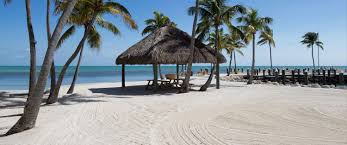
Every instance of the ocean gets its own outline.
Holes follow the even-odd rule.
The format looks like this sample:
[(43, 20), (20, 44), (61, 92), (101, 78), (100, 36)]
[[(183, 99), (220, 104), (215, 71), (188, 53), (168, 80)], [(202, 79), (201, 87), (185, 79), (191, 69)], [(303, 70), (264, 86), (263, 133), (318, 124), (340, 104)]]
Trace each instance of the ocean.
[[(85, 83), (111, 82), (121, 82), (121, 66), (81, 66), (79, 76), (76, 84)], [(0, 66), (0, 90), (25, 90), (28, 88), (29, 68), (28, 66)], [(144, 81), (153, 78), (152, 67), (150, 64), (145, 66), (126, 66), (126, 81)], [(74, 66), (69, 67), (64, 79), (63, 84), (66, 85), (71, 83), (72, 78), (75, 68)], [(176, 73), (176, 66), (171, 65), (169, 66), (161, 66), (161, 70), (163, 74)], [(210, 69), (211, 66), (205, 65), (207, 66), (193, 66), (193, 72), (195, 73), (203, 69)], [(276, 66), (276, 68), (306, 68), (309, 66)], [(220, 73), (226, 73), (227, 66), (221, 66)], [(346, 70), (347, 66), (334, 66), (334, 67), (342, 70)], [(250, 68), (250, 66), (238, 66), (238, 68), (242, 68), (245, 70)], [(58, 75), (62, 67), (58, 66), (56, 70)], [(256, 68), (269, 68), (269, 66), (259, 66)], [(49, 79), (46, 85), (49, 86)], [(38, 66), (38, 71), (40, 68)]]

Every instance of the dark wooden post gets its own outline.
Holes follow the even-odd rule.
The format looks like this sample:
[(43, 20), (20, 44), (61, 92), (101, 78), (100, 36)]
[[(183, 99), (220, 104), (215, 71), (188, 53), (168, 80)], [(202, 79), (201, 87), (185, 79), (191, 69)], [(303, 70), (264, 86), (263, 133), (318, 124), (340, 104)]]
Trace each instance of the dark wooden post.
[(286, 79), (285, 70), (283, 68), (282, 73), (282, 83), (285, 84)]
[(328, 75), (327, 79), (329, 79), (327, 81), (330, 86), (331, 83), (331, 77), (330, 79), (331, 75), (331, 71), (332, 70), (328, 69)]
[(297, 71), (297, 78), (299, 83), (302, 83), (301, 70), (299, 68)]
[(308, 85), (308, 72), (306, 70), (304, 73), (304, 84), (307, 85)]
[(179, 64), (177, 64), (176, 67), (176, 79), (179, 79)]
[(295, 84), (295, 71), (293, 70), (291, 71), (292, 79), (292, 83)]
[(321, 70), (323, 71), (323, 79), (322, 77), (323, 81), (322, 79), (324, 85), (326, 85), (326, 70), (325, 69)]
[(247, 78), (249, 79), (250, 76), (249, 69), (247, 69)]
[(158, 86), (158, 65), (159, 64), (155, 63), (153, 65), (154, 78), (153, 79), (153, 86), (154, 90), (156, 90)]
[(263, 73), (263, 81), (266, 81), (266, 77), (265, 76), (266, 70), (264, 68)]
[(122, 86), (124, 89), (125, 85), (125, 64), (122, 64)]
[(315, 71), (316, 70), (312, 69), (312, 82), (315, 83), (316, 83), (315, 79), (316, 79), (315, 75)]
[(339, 73), (339, 85), (344, 85), (344, 74), (343, 73)]
[(244, 71), (244, 69), (242, 67), (241, 70), (242, 74)]
[(278, 74), (279, 74), (276, 70), (275, 72), (275, 82), (278, 82)]

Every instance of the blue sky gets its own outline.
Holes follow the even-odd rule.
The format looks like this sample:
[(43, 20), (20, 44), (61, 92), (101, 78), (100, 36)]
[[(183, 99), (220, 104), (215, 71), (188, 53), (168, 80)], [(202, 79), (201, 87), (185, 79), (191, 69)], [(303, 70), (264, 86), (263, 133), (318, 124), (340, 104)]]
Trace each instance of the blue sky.
[[(277, 47), (273, 49), (273, 55), (274, 65), (312, 65), (310, 50), (300, 44), (301, 36), (307, 32), (319, 32), (321, 41), (325, 42), (325, 50), (321, 54), (321, 65), (347, 65), (347, 0), (230, 0), (229, 4), (242, 4), (246, 6), (258, 9), (261, 16), (268, 16), (274, 18), (274, 22), (272, 26)], [(145, 0), (140, 2), (137, 0), (117, 0), (129, 9), (139, 26), (139, 30), (130, 30), (124, 25), (120, 19), (106, 16), (107, 19), (114, 22), (120, 29), (123, 35), (116, 37), (106, 31), (100, 30), (103, 38), (102, 48), (99, 50), (86, 49), (83, 60), (82, 65), (114, 65), (114, 61), (116, 56), (135, 43), (143, 38), (140, 31), (144, 28), (144, 20), (152, 17), (154, 11), (161, 11), (177, 23), (179, 28), (191, 34), (191, 30), (193, 17), (187, 15), (187, 7), (194, 5), (194, 0)], [(25, 19), (25, 12), (24, 1), (19, 0), (6, 7), (0, 4), (0, 16), (1, 20), (0, 27), (0, 65), (29, 65), (28, 38)], [(37, 48), (38, 64), (41, 64), (47, 45), (45, 27), (45, 1), (32, 0), (32, 14), (37, 43)], [(80, 28), (77, 33), (57, 51), (55, 58), (58, 65), (63, 65), (74, 49), (82, 36)], [(256, 65), (269, 65), (269, 50), (267, 46), (257, 46), (256, 51)], [(245, 56), (238, 56), (238, 65), (251, 65), (251, 46), (243, 49)], [(53, 26), (56, 22), (56, 16), (51, 23)]]

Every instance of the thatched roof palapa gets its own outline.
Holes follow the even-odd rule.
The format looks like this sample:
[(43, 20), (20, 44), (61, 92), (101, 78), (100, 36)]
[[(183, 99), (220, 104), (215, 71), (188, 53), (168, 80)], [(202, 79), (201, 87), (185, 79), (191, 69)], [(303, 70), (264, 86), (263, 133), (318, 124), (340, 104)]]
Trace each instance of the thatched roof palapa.
[[(116, 64), (152, 64), (156, 63), (161, 64), (184, 64), (188, 63), (188, 59), (190, 55), (190, 48), (191, 36), (179, 29), (171, 26), (164, 26), (146, 37), (134, 45), (129, 48), (119, 56), (116, 60)], [(196, 41), (195, 46), (195, 51), (193, 61), (193, 63), (216, 63), (215, 52), (212, 48), (202, 43), (203, 42)], [(225, 57), (221, 53), (217, 53), (221, 64), (226, 62)]]

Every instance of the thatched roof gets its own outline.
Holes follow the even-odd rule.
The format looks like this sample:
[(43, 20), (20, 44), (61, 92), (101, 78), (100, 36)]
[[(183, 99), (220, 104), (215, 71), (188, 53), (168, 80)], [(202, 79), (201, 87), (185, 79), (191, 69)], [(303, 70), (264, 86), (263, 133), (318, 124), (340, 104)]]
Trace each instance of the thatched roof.
[[(186, 64), (188, 61), (190, 46), (191, 37), (188, 34), (177, 28), (169, 26), (165, 26), (157, 30), (143, 39), (139, 42), (129, 48), (115, 59), (117, 64), (154, 64), (155, 62), (159, 64)], [(215, 50), (208, 46), (196, 40), (195, 47), (195, 51), (194, 56), (193, 63), (216, 63), (215, 54)], [(226, 61), (225, 57), (220, 53), (218, 54), (220, 63), (225, 63)]]

